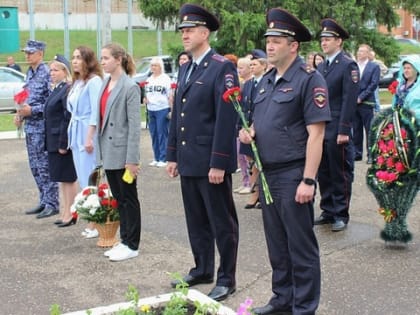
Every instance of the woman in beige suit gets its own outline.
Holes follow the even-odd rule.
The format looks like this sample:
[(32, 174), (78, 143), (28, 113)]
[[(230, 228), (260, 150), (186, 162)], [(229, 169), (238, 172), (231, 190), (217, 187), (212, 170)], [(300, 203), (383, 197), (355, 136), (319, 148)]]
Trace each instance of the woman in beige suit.
[(128, 76), (135, 73), (135, 66), (133, 60), (120, 45), (112, 43), (104, 46), (101, 52), (101, 62), (104, 72), (109, 74), (108, 78), (104, 80), (100, 93), (99, 103), (98, 140), (98, 152), (97, 157), (98, 165), (103, 165), (109, 185), (113, 195), (117, 199), (120, 216), (120, 235), (121, 243), (104, 253), (112, 261), (121, 261), (138, 256), (138, 249), (140, 241), (141, 222), (140, 207), (137, 190), (136, 179), (139, 169), (140, 149), (139, 151), (140, 133), (140, 87)]

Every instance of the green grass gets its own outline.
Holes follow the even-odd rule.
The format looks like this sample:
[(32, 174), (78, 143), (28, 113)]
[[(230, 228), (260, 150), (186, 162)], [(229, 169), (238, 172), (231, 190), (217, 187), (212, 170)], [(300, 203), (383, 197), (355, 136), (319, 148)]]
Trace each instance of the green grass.
[[(157, 43), (157, 35), (156, 31), (138, 30), (133, 30), (133, 58), (138, 61), (141, 57), (156, 55), (158, 54)], [(55, 54), (64, 54), (64, 35), (63, 31), (58, 30), (38, 31), (35, 32), (35, 39), (43, 41), (47, 44), (44, 61), (52, 60)], [(96, 53), (96, 31), (78, 31), (70, 31), (70, 55), (77, 46), (84, 45), (91, 47)], [(162, 46), (163, 54), (169, 54), (171, 46), (181, 46), (180, 34), (173, 31), (162, 31)], [(19, 51), (12, 53), (4, 53), (0, 54), (0, 64), (6, 63), (7, 56), (13, 56), (16, 62), (23, 65), (23, 71), (26, 71), (25, 58), (24, 53)], [(117, 42), (127, 48), (128, 38), (128, 31), (112, 31), (112, 41)], [(29, 35), (29, 31), (20, 31), (20, 48), (25, 47)]]
[[(15, 114), (13, 114), (6, 112), (0, 112), (0, 132), (5, 131), (11, 131), (16, 130), (16, 128), (13, 122), (13, 119)], [(141, 120), (146, 122), (145, 106), (141, 106)]]
[[(5, 113), (0, 113), (0, 132), (3, 131), (12, 131), (16, 129), (16, 128), (13, 123), (13, 120), (14, 114), (12, 114), (4, 112)], [(380, 102), (382, 105), (389, 104), (391, 103), (392, 97), (391, 93), (388, 91), (380, 91)], [(141, 120), (146, 122), (145, 106), (141, 106)]]
[(380, 91), (379, 94), (380, 104), (384, 105), (391, 104), (393, 95), (387, 90), (382, 90), (384, 91)]
[(11, 131), (16, 130), (16, 128), (14, 124), (13, 125), (14, 114), (6, 113), (0, 113), (0, 132), (3, 131)]

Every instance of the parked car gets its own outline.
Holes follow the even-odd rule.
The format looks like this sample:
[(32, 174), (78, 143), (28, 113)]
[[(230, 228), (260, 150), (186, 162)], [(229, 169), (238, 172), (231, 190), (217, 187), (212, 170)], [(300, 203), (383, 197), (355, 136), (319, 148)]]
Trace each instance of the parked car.
[(25, 75), (22, 73), (10, 68), (6, 67), (0, 67), (0, 111), (13, 111), (16, 109), (14, 101), (14, 95), (22, 89), (25, 83)]
[[(145, 57), (143, 58), (137, 63), (136, 68), (136, 75), (132, 78), (136, 81), (134, 82), (140, 83), (146, 81), (147, 78), (151, 75), (150, 70), (150, 63), (151, 61), (155, 56), (151, 56), (149, 57)], [(168, 74), (171, 78), (175, 75), (176, 72), (173, 58), (171, 56), (167, 55), (163, 55), (161, 56), (157, 56), (158, 57), (162, 58), (164, 66), (164, 72)]]
[(420, 42), (414, 39), (401, 37), (395, 37), (395, 40), (400, 43), (405, 44), (413, 45), (414, 46), (420, 47)]
[(380, 79), (379, 84), (379, 88), (388, 88), (388, 87), (393, 81), (397, 79), (399, 70), (400, 70), (400, 63), (393, 63), (388, 69), (385, 75)]

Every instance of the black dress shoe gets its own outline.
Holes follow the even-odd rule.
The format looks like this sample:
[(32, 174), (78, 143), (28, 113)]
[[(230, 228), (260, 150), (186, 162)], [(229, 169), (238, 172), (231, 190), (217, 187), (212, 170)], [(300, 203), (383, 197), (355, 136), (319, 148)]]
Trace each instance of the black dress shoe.
[(249, 203), (244, 206), (244, 209), (251, 209), (256, 208), (258, 203), (259, 203), (259, 200), (258, 199), (252, 204)]
[(281, 309), (276, 308), (270, 304), (267, 304), (267, 305), (260, 307), (253, 308), (251, 311), (252, 314), (259, 315), (287, 315), (292, 314), (292, 311), (291, 310), (287, 310)]
[(59, 212), (58, 210), (50, 208), (46, 208), (35, 217), (38, 219), (49, 217), (58, 214)]
[(315, 218), (314, 225), (319, 225), (330, 224), (334, 222), (335, 221), (331, 218), (327, 217), (323, 215), (320, 215), (316, 220)]
[(61, 224), (64, 222), (60, 219), (57, 220), (53, 222), (55, 223), (53, 224), (57, 225)]
[(340, 231), (344, 231), (342, 230), (346, 229), (347, 225), (343, 220), (337, 219), (339, 220), (335, 220), (335, 221), (332, 225), (331, 230), (335, 232)]
[(32, 214), (37, 214), (44, 210), (45, 206), (41, 205), (39, 205), (35, 207), (26, 211), (25, 210), (25, 214), (31, 215)]
[(59, 228), (71, 226), (72, 224), (76, 224), (77, 220), (78, 219), (73, 217), (72, 219), (67, 222), (62, 222), (61, 224), (57, 224), (57, 228), (58, 226)]
[(357, 161), (361, 161), (362, 160), (362, 156), (355, 156), (355, 159), (353, 160)]
[(209, 297), (216, 301), (222, 301), (226, 299), (229, 295), (234, 293), (236, 290), (237, 289), (233, 286), (234, 287), (220, 286), (215, 286), (210, 292), (208, 295), (208, 297)]
[[(205, 276), (195, 277), (189, 274), (187, 274), (187, 275), (183, 277), (183, 281), (188, 284), (189, 287), (199, 284), (208, 284), (213, 282), (213, 276)], [(182, 282), (178, 280), (174, 280), (172, 281), (171, 282), (171, 286), (174, 288)]]

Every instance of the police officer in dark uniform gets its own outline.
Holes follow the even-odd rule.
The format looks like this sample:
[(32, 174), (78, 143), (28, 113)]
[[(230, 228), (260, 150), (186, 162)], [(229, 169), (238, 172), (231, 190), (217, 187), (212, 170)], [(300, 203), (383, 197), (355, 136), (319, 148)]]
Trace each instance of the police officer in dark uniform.
[(266, 205), (261, 187), (260, 196), (265, 234), (272, 271), (272, 290), (274, 294), (266, 305), (252, 310), (256, 315), (289, 314), (314, 314), (319, 304), (320, 290), (320, 264), (318, 243), (313, 228), (313, 204), (317, 171), (321, 158), (325, 125), (330, 119), (326, 82), (320, 74), (299, 57), (300, 42), (311, 41), (310, 31), (295, 17), (282, 8), (270, 9), (267, 15), (266, 48), (269, 63), (274, 66), (263, 78), (255, 100), (254, 122), (249, 134), (243, 128), (240, 132), (240, 140), (248, 144), (253, 137), (257, 145), (269, 188), (274, 202)]
[[(232, 194), (232, 174), (237, 169), (235, 125), (238, 118), (233, 105), (223, 101), (223, 93), (229, 88), (239, 85), (236, 68), (231, 62), (215, 52), (209, 45), (209, 37), (212, 31), (218, 30), (219, 23), (216, 17), (200, 6), (185, 3), (180, 10), (182, 39), (185, 50), (192, 54), (192, 60), (180, 67), (168, 141), (167, 160), (167, 171), (171, 178), (181, 174), (181, 187), (190, 242), (194, 258), (195, 265), (183, 279), (190, 286), (201, 283), (213, 283), (215, 263), (215, 241), (220, 255), (220, 265), (218, 269), (216, 286), (209, 292), (209, 297), (219, 301), (225, 299), (236, 290), (236, 265), (238, 245), (238, 220)], [(176, 286), (179, 281), (173, 281), (171, 285)]]
[(343, 40), (348, 38), (349, 34), (335, 21), (329, 18), (321, 21), (322, 30), (320, 35), (321, 39), (321, 47), (326, 57), (326, 61), (319, 65), (318, 70), (324, 77), (327, 83), (332, 120), (326, 127), (323, 154), (319, 170), (318, 179), (321, 197), (320, 206), (323, 212), (315, 222), (316, 225), (323, 224), (332, 224), (332, 231), (341, 231), (345, 229), (349, 220), (349, 210), (352, 188), (354, 165), (354, 146), (352, 140), (352, 121), (355, 114), (357, 99), (359, 92), (359, 70), (356, 62), (345, 54), (342, 50)]

